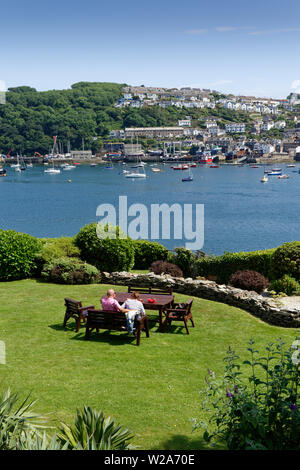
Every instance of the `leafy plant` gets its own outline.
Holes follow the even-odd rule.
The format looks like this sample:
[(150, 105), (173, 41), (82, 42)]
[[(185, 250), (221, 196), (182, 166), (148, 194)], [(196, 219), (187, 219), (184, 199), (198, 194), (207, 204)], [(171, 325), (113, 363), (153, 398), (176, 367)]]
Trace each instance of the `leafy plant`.
[(42, 271), (41, 276), (45, 281), (66, 284), (88, 284), (100, 282), (101, 276), (99, 272), (96, 267), (82, 261), (76, 258), (70, 258), (65, 257), (59, 258), (51, 262), (45, 264)]
[(230, 285), (234, 286), (234, 287), (250, 291), (254, 291), (258, 293), (262, 293), (265, 290), (269, 283), (267, 279), (259, 273), (255, 271), (248, 270), (244, 271), (238, 271), (230, 277)]
[(45, 242), (42, 238), (41, 240), (43, 244), (40, 254), (44, 261), (45, 262), (53, 261), (54, 259), (64, 257), (80, 257), (80, 252), (79, 248), (75, 246), (73, 237), (59, 237), (61, 238), (45, 239)]
[(274, 290), (276, 294), (285, 293), (287, 296), (298, 295), (300, 294), (300, 283), (295, 279), (292, 277), (286, 274), (280, 279), (272, 281), (271, 285), (270, 287), (273, 292)]
[(17, 232), (13, 230), (0, 230), (0, 281), (16, 280), (30, 277), (34, 272), (36, 268), (36, 264), (35, 257), (41, 248), (41, 244), (36, 238), (26, 234)]
[(158, 275), (163, 274), (169, 274), (170, 276), (177, 277), (183, 277), (183, 274), (181, 269), (176, 265), (162, 260), (159, 260), (152, 263), (149, 269), (149, 271), (154, 273)]
[(293, 277), (298, 281), (300, 281), (300, 242), (298, 241), (286, 243), (276, 249), (273, 254), (271, 258), (271, 271), (272, 279), (278, 279), (287, 274)]
[[(95, 266), (101, 271), (111, 272), (116, 271), (129, 271), (134, 266), (134, 248), (133, 241), (128, 237), (123, 234), (119, 227), (113, 227), (106, 225), (91, 223), (82, 228), (75, 238), (75, 243), (80, 249), (82, 259)], [(115, 238), (104, 238), (109, 235), (109, 232), (114, 234)]]
[[(201, 428), (205, 429), (203, 437), (207, 442), (214, 444), (218, 441), (225, 442), (229, 450), (291, 450), (300, 449), (300, 423), (299, 390), (300, 381), (299, 364), (294, 359), (295, 350), (286, 348), (283, 341), (279, 339), (275, 344), (270, 343), (262, 356), (255, 348), (255, 342), (251, 339), (248, 349), (250, 360), (246, 360), (241, 365), (239, 357), (230, 347), (225, 358), (225, 369), (223, 378), (217, 378), (215, 374), (209, 370), (209, 375), (206, 379), (207, 389), (202, 391), (203, 401), (203, 407), (209, 419), (205, 422), (198, 422), (194, 419), (194, 430)], [(250, 374), (245, 377), (243, 372), (242, 365), (250, 367)]]
[(35, 402), (29, 401), (29, 395), (22, 401), (20, 405), (18, 403), (19, 399), (16, 393), (11, 393), (10, 389), (2, 392), (0, 399), (0, 450), (15, 450), (21, 447), (21, 443), (32, 435), (38, 435), (39, 430), (42, 428), (40, 421), (41, 417), (32, 411)]
[(152, 262), (159, 260), (166, 260), (168, 256), (168, 250), (162, 245), (156, 242), (152, 242), (145, 240), (133, 240), (134, 250), (134, 269), (148, 269)]
[(201, 251), (194, 252), (182, 247), (173, 249), (175, 253), (172, 253), (169, 257), (169, 261), (179, 266), (183, 273), (184, 277), (190, 277), (194, 278), (197, 277), (198, 271), (198, 266), (197, 261), (205, 257), (205, 253)]
[(129, 448), (129, 442), (133, 436), (129, 430), (117, 424), (112, 417), (105, 418), (102, 411), (97, 411), (88, 406), (84, 406), (83, 411), (77, 410), (76, 416), (74, 425), (69, 426), (69, 425), (62, 423), (58, 436), (63, 445), (68, 445), (68, 449), (85, 450), (125, 450)]

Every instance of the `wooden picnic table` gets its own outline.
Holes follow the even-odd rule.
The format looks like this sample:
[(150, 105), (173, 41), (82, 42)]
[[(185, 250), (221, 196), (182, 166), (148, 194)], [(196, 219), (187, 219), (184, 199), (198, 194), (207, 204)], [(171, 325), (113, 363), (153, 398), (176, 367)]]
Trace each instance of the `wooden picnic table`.
[[(142, 302), (145, 309), (152, 310), (159, 310), (159, 315), (158, 319), (159, 323), (159, 331), (163, 331), (162, 325), (163, 323), (163, 309), (171, 307), (174, 301), (174, 295), (162, 294), (140, 294), (140, 299)], [(130, 293), (126, 292), (115, 292), (116, 296), (116, 300), (122, 305), (127, 299), (131, 298)], [(155, 299), (155, 303), (148, 302), (148, 299)]]

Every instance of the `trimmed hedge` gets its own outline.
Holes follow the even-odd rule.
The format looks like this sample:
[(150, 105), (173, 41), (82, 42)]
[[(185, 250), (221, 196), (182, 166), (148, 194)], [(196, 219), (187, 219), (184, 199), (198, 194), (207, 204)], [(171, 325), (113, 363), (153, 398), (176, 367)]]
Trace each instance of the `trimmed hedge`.
[[(132, 269), (134, 264), (134, 245), (132, 240), (130, 237), (124, 238), (119, 238), (120, 231), (119, 227), (113, 227), (98, 225), (95, 223), (91, 223), (82, 228), (75, 238), (75, 244), (80, 250), (81, 258), (87, 262), (95, 266), (101, 271), (109, 272), (120, 271), (128, 271)], [(97, 229), (99, 234), (99, 229), (106, 232), (116, 229), (116, 239), (106, 238), (98, 238)]]
[(257, 271), (265, 277), (270, 278), (272, 256), (276, 249), (269, 249), (260, 251), (233, 253), (226, 253), (223, 255), (215, 257), (206, 257), (197, 261), (198, 272), (198, 276), (208, 277), (211, 276), (215, 276), (218, 283), (228, 284), (231, 276), (236, 272), (240, 270), (250, 270)]
[(0, 281), (18, 280), (30, 277), (36, 272), (36, 256), (41, 248), (41, 244), (38, 239), (32, 236), (12, 230), (0, 230)]
[(168, 250), (162, 245), (158, 243), (145, 240), (132, 240), (134, 248), (134, 269), (149, 269), (150, 265), (155, 261), (160, 260), (166, 260), (168, 256)]

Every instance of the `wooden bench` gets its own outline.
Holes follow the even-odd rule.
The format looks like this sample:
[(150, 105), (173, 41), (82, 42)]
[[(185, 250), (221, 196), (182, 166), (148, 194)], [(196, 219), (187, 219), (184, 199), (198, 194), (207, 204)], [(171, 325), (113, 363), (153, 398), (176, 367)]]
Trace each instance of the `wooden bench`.
[[(124, 313), (120, 312), (100, 310), (90, 309), (87, 316), (85, 339), (89, 339), (89, 336), (92, 330), (96, 329), (97, 333), (102, 329), (107, 330), (122, 331), (126, 331), (126, 317)], [(134, 324), (135, 332), (137, 340), (136, 345), (139, 346), (140, 344), (141, 331), (145, 328), (146, 337), (149, 337), (148, 317), (145, 315), (139, 319), (135, 319)]]
[(135, 292), (145, 294), (151, 294), (156, 295), (154, 294), (161, 295), (173, 295), (173, 289), (171, 288), (166, 288), (146, 287), (142, 287), (128, 286), (128, 293)]
[(88, 309), (91, 309), (90, 310), (95, 308), (93, 305), (85, 307), (82, 306), (82, 302), (69, 298), (64, 298), (65, 302), (66, 310), (63, 323), (63, 327), (65, 327), (67, 322), (70, 318), (74, 318), (76, 322), (76, 332), (78, 332), (80, 328), (80, 324), (81, 320), (86, 320), (86, 314)]
[(190, 320), (192, 324), (193, 327), (195, 327), (191, 309), (193, 301), (192, 297), (184, 304), (177, 303), (173, 303), (173, 304), (172, 308), (168, 308), (164, 310), (164, 313), (166, 318), (164, 323), (164, 327), (168, 326), (166, 325), (171, 325), (172, 321), (180, 321), (184, 322), (185, 327), (188, 334), (190, 334), (188, 326), (188, 320)]

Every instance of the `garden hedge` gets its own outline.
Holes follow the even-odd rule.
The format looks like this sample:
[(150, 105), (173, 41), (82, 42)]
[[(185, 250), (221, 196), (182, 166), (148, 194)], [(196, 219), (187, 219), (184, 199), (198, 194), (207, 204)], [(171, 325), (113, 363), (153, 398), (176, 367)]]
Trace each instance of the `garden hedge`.
[(265, 277), (270, 278), (272, 256), (276, 249), (269, 249), (265, 250), (250, 252), (226, 253), (223, 255), (215, 257), (212, 256), (203, 258), (197, 261), (198, 272), (198, 276), (208, 277), (211, 276), (215, 276), (218, 283), (228, 284), (231, 276), (236, 272), (240, 270), (253, 270), (258, 272)]

